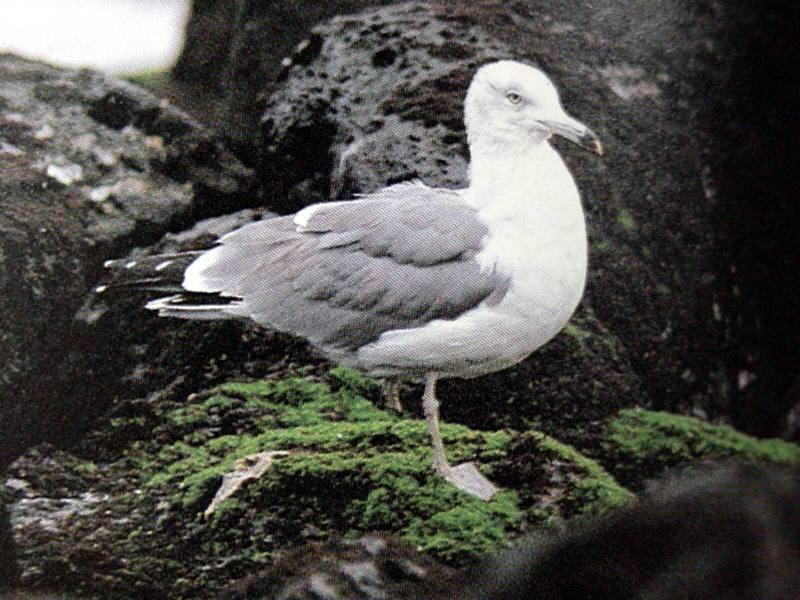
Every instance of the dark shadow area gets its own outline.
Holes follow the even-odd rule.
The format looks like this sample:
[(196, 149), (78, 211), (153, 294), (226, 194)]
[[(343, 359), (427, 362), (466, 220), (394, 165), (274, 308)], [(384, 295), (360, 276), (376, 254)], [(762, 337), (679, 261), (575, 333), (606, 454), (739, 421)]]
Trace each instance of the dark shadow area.
[[(736, 426), (758, 435), (782, 434), (796, 439), (799, 434), (797, 423), (787, 423), (786, 418), (797, 398), (792, 399), (791, 388), (800, 371), (800, 314), (797, 307), (800, 288), (800, 187), (798, 181), (800, 126), (800, 47), (795, 25), (800, 19), (800, 9), (796, 3), (784, 2), (750, 3), (729, 2), (728, 6), (741, 14), (729, 36), (733, 60), (726, 104), (725, 128), (719, 132), (719, 155), (724, 158), (718, 179), (719, 193), (729, 211), (730, 219), (720, 224), (732, 232), (729, 284), (740, 289), (738, 347), (732, 348), (728, 363), (732, 379), (740, 383), (730, 412)], [(758, 378), (749, 384), (748, 373), (758, 372)]]

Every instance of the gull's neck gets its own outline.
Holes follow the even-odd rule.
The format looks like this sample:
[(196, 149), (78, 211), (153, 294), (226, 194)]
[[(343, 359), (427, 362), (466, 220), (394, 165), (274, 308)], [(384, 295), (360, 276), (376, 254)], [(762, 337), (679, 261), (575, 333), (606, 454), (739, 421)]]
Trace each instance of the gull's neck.
[(475, 140), (471, 145), (470, 184), (466, 196), (468, 202), (481, 212), (490, 213), (501, 219), (516, 219), (528, 214), (544, 211), (568, 211), (576, 207), (580, 209), (580, 201), (574, 181), (562, 159), (548, 141), (542, 140), (514, 147), (494, 141)]

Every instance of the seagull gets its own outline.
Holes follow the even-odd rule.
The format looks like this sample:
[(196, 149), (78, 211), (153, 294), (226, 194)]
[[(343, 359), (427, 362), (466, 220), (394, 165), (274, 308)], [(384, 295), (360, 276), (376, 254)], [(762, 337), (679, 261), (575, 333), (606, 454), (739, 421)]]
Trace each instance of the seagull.
[(433, 449), (432, 466), (435, 472), (464, 492), (488, 501), (498, 490), (471, 462), (453, 466), (448, 462), (440, 429), (436, 383), (440, 378), (474, 378), (515, 365), (555, 336), (567, 323), (582, 298), (587, 272), (587, 236), (580, 196), (569, 170), (549, 141), (555, 133), (602, 155), (600, 139), (586, 126), (565, 112), (554, 84), (542, 71), (520, 62), (505, 60), (480, 66), (469, 85), (463, 108), (470, 155), (469, 186), (461, 189), (432, 188), (418, 181), (398, 183), (349, 200), (315, 203), (292, 215), (252, 222), (220, 238), (216, 246), (206, 251), (149, 257), (146, 261), (107, 261), (107, 267), (137, 271), (150, 267), (151, 275), (139, 281), (152, 289), (168, 290), (167, 277), (177, 272), (175, 293), (151, 301), (145, 306), (162, 316), (195, 319), (249, 319), (266, 328), (301, 336), (333, 361), (388, 381), (394, 404), (398, 406), (397, 381), (424, 380), (423, 408)]

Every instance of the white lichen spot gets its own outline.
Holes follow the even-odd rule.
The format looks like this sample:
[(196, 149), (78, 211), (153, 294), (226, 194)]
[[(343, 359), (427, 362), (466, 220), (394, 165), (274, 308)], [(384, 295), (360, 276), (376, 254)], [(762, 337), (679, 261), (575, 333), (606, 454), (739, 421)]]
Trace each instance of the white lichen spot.
[(54, 135), (55, 131), (50, 125), (46, 124), (38, 129), (33, 135), (34, 138), (40, 141), (50, 140)]
[(721, 322), (722, 320), (722, 314), (720, 305), (716, 302), (712, 303), (712, 309), (713, 317), (716, 322)]
[(85, 133), (72, 139), (71, 144), (70, 144), (73, 149), (80, 152), (89, 153), (94, 146), (97, 140), (97, 136), (92, 133)]
[(47, 166), (46, 172), (47, 176), (57, 181), (63, 185), (69, 186), (83, 178), (83, 170), (81, 166), (73, 163), (69, 163), (61, 165), (51, 164)]
[(15, 157), (23, 156), (24, 151), (13, 145), (4, 141), (0, 141), (0, 155)]
[(655, 83), (646, 79), (644, 69), (637, 66), (623, 64), (621, 65), (610, 65), (600, 68), (599, 72), (606, 81), (608, 86), (616, 95), (624, 100), (632, 100), (660, 96), (661, 90)]
[(752, 371), (746, 370), (740, 370), (737, 378), (738, 388), (741, 392), (744, 390), (756, 380), (757, 376)]
[(164, 148), (164, 138), (160, 136), (154, 135), (152, 136), (146, 136), (144, 142), (146, 147), (150, 149), (159, 151)]
[(704, 166), (701, 171), (700, 178), (701, 176), (701, 182), (706, 200), (712, 201), (718, 196), (718, 189), (712, 175), (711, 167), (707, 166)]
[(105, 201), (112, 196), (114, 190), (113, 186), (106, 185), (100, 186), (90, 189), (89, 193), (89, 197), (92, 202), (100, 203)]
[(557, 35), (567, 33), (571, 33), (577, 30), (576, 26), (570, 23), (560, 22), (556, 22), (550, 26), (549, 31), (552, 33)]
[(98, 147), (92, 148), (92, 156), (94, 160), (99, 166), (107, 168), (112, 168), (118, 163), (119, 159), (117, 153)]

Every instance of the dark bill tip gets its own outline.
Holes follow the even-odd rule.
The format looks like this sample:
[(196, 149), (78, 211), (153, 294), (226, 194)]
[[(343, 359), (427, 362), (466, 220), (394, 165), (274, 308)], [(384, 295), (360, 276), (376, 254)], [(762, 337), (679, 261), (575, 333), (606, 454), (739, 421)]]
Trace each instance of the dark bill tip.
[(603, 155), (603, 147), (601, 141), (595, 133), (587, 129), (580, 137), (578, 141), (581, 147), (594, 152), (601, 156)]

